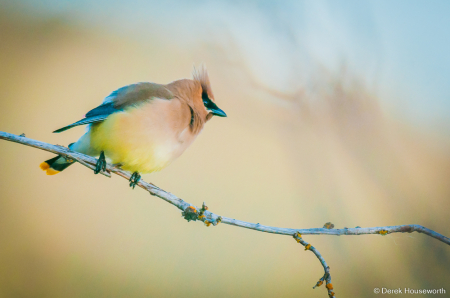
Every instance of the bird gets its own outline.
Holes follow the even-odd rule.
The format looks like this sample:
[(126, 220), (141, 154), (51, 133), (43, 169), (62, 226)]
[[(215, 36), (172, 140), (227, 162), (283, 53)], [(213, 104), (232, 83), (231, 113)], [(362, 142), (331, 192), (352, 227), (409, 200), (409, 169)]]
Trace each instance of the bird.
[[(80, 125), (87, 125), (86, 132), (75, 142), (68, 146), (70, 150), (98, 158), (94, 173), (97, 174), (106, 170), (106, 161), (125, 170), (133, 173), (130, 179), (130, 186), (134, 189), (143, 174), (159, 171), (166, 167), (183, 153), (192, 143), (202, 130), (205, 124), (214, 116), (227, 117), (226, 113), (218, 107), (215, 101), (207, 71), (204, 66), (199, 69), (194, 69), (192, 79), (180, 79), (164, 85), (150, 82), (141, 82), (125, 86), (114, 91), (103, 99), (102, 104), (89, 111), (83, 119), (54, 131), (54, 133), (59, 133)], [(64, 170), (75, 162), (63, 156), (59, 155), (41, 163), (40, 168), (45, 171), (47, 175), (55, 175)]]

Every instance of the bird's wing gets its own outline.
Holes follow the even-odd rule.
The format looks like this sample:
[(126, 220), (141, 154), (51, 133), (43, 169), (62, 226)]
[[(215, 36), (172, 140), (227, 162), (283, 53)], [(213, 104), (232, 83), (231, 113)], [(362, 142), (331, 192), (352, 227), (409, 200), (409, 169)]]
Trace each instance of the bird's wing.
[(168, 100), (174, 97), (172, 93), (162, 85), (153, 83), (137, 83), (120, 88), (112, 92), (110, 95), (106, 97), (101, 105), (93, 109), (86, 114), (84, 119), (78, 121), (69, 125), (54, 131), (54, 133), (58, 133), (67, 130), (76, 126), (101, 122), (105, 120), (111, 114), (122, 111), (128, 107), (148, 101), (154, 98), (166, 99)]

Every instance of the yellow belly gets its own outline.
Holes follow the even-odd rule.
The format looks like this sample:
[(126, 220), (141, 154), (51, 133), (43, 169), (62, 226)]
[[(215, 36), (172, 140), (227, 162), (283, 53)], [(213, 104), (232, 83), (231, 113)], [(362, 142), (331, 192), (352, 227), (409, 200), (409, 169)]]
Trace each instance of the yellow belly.
[(108, 159), (113, 163), (121, 163), (123, 169), (132, 172), (149, 173), (161, 170), (167, 166), (183, 152), (189, 145), (194, 138), (185, 138), (189, 123), (181, 124), (170, 117), (177, 117), (173, 112), (173, 103), (165, 100), (155, 100), (138, 108), (132, 108), (125, 111), (112, 114), (103, 122), (92, 126), (90, 132), (91, 147), (99, 151), (103, 151)]

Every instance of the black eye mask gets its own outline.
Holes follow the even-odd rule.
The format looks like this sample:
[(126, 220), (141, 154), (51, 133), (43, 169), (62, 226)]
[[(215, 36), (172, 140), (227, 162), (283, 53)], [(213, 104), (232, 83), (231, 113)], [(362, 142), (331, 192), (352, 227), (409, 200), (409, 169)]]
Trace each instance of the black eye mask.
[(227, 117), (226, 113), (217, 106), (214, 102), (210, 100), (206, 92), (203, 92), (202, 95), (203, 102), (206, 109), (214, 115), (221, 117)]

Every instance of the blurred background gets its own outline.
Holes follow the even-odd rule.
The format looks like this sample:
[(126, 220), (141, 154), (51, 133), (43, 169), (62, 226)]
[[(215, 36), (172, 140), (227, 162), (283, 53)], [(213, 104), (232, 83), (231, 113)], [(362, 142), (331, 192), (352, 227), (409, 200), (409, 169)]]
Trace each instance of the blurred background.
[[(450, 113), (450, 2), (446, 1), (153, 1), (116, 2), (112, 1), (0, 0), (0, 130), (55, 144), (68, 145), (84, 133), (83, 126), (55, 135), (52, 131), (80, 119), (86, 112), (100, 104), (103, 98), (119, 87), (142, 80), (163, 83), (190, 76), (194, 64), (206, 63), (217, 103), (228, 114), (228, 118), (213, 118), (190, 148), (168, 168), (143, 178), (199, 207), (204, 200), (214, 213), (246, 221), (287, 228), (315, 228), (331, 221), (337, 228), (419, 224), (449, 236)], [(0, 155), (0, 297), (276, 297), (326, 297), (325, 288), (311, 289), (324, 272), (317, 259), (289, 237), (262, 233), (224, 225), (206, 228), (202, 223), (184, 221), (177, 209), (140, 189), (132, 190), (120, 177), (105, 178), (77, 164), (58, 176), (46, 176), (38, 166), (53, 154), (1, 140)], [(321, 252), (330, 266), (337, 297), (373, 297), (373, 288), (445, 288), (450, 293), (450, 247), (430, 237), (415, 233), (380, 236), (304, 236)]]

